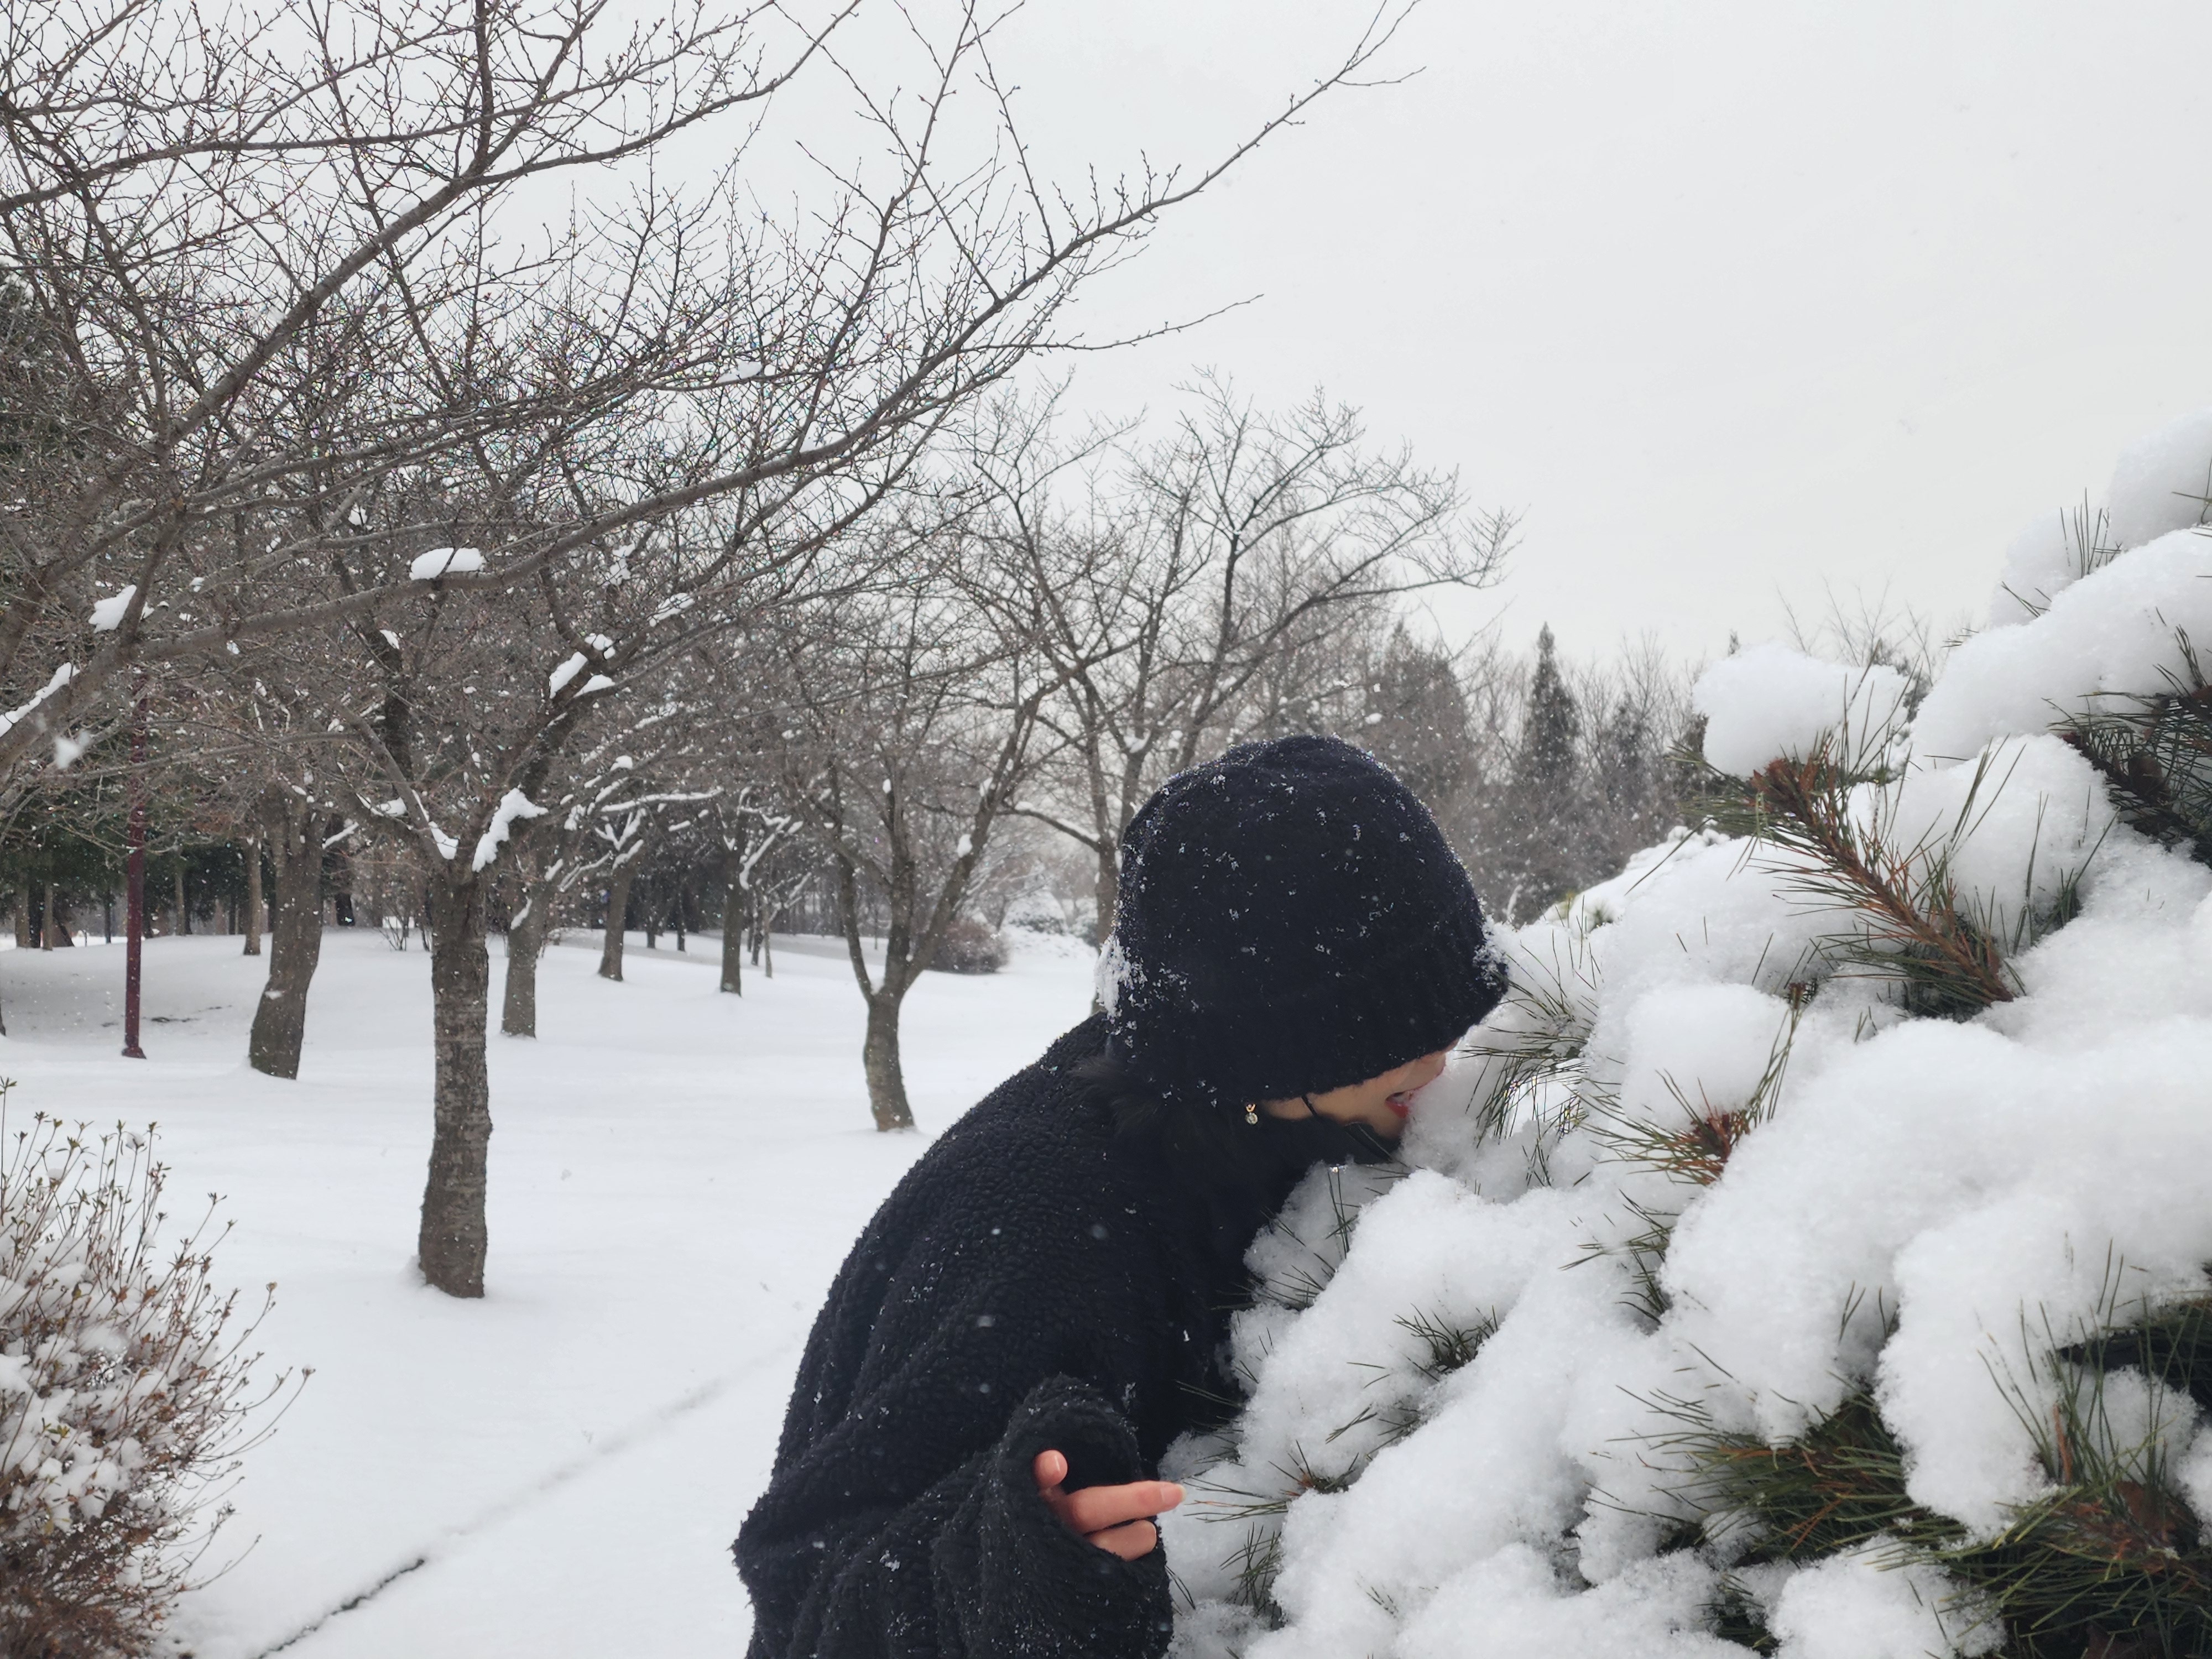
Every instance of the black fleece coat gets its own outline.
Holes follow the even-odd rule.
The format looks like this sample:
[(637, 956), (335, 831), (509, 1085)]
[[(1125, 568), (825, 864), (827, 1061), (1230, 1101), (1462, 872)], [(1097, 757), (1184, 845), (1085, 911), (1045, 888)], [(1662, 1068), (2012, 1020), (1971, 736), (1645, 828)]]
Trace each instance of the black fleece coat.
[(734, 1551), (756, 1611), (750, 1659), (1156, 1659), (1172, 1632), (1164, 1549), (1127, 1563), (1065, 1528), (1038, 1497), (1030, 1467), (1038, 1451), (1056, 1448), (1069, 1458), (1068, 1488), (1154, 1478), (1160, 1456), (1178, 1433), (1224, 1419), (1234, 1392), (1218, 1368), (1229, 1313), (1249, 1291), (1241, 1259), (1253, 1237), (1312, 1162), (1368, 1160), (1386, 1152), (1372, 1137), (1319, 1119), (1251, 1128), (1160, 1105), (1129, 1086), (1107, 1052), (1103, 1021), (1093, 1018), (985, 1098), (928, 1149), (869, 1224), (842, 1267), (804, 1352), (769, 1486), (745, 1521)]

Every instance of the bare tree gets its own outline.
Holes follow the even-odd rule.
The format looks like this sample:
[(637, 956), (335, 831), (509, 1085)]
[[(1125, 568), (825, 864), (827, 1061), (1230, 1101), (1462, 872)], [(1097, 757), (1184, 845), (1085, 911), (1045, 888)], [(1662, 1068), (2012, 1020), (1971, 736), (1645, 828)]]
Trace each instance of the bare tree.
[(651, 846), (654, 812), (652, 803), (613, 802), (603, 811), (594, 830), (599, 841), (597, 865), (606, 872), (601, 956), (597, 972), (601, 978), (618, 982), (623, 979), (624, 947), (633, 879), (641, 859)]
[[(1032, 775), (1042, 706), (1060, 684), (1047, 655), (1021, 636), (1000, 631), (968, 600), (970, 585), (940, 570), (936, 578), (805, 614), (786, 649), (779, 720), (784, 737), (782, 794), (819, 843), (829, 863), (851, 965), (868, 1011), (862, 1055), (872, 1115), (879, 1130), (912, 1127), (900, 1056), (899, 1021), (902, 1002), (960, 914), (996, 823)], [(880, 904), (885, 918), (882, 963), (871, 968), (863, 936), (863, 897)], [(950, 565), (976, 550), (962, 528), (945, 532)]]
[(1340, 635), (1371, 627), (1378, 608), (1428, 587), (1482, 586), (1495, 578), (1510, 548), (1510, 516), (1464, 512), (1455, 476), (1418, 468), (1408, 452), (1370, 447), (1357, 412), (1319, 395), (1283, 414), (1263, 414), (1223, 379), (1207, 376), (1195, 386), (1196, 404), (1163, 440), (1117, 439), (1113, 467), (1084, 470), (1101, 442), (1055, 443), (1046, 411), (1009, 410), (975, 449), (974, 463), (994, 502), (1004, 593), (1042, 597), (1038, 639), (1064, 683), (1042, 715), (1063, 758), (1052, 787), (1018, 805), (1091, 852), (1100, 936), (1112, 927), (1122, 831), (1143, 800), (1166, 776), (1282, 714), (1284, 687), (1269, 688), (1265, 676), (1307, 653), (1327, 657)]
[(802, 821), (796, 813), (775, 810), (761, 792), (748, 788), (719, 804), (714, 820), (715, 838), (721, 853), (725, 894), (721, 921), (720, 992), (741, 995), (744, 949), (748, 926), (760, 927), (761, 896), (756, 891), (756, 878), (766, 860), (802, 831)]
[[(678, 651), (856, 579), (831, 556), (861, 520), (896, 496), (944, 423), (1042, 346), (1070, 294), (1389, 40), (1382, 19), (1328, 77), (1201, 173), (1152, 173), (1080, 197), (1052, 193), (1031, 173), (988, 56), (991, 21), (963, 5), (928, 40), (932, 77), (915, 94), (882, 99), (846, 77), (880, 143), (877, 161), (830, 178), (830, 205), (788, 225), (751, 207), (734, 173), (702, 196), (645, 185), (619, 211), (582, 212), (535, 247), (501, 240), (501, 211), (559, 175), (644, 158), (670, 137), (763, 98), (823, 50), (819, 31), (769, 62), (761, 30), (781, 9), (687, 14), (626, 34), (591, 0), (433, 0), (428, 8), (337, 15), (302, 0), (235, 29), (144, 0), (123, 0), (78, 28), (44, 15), (0, 50), (0, 221), (8, 270), (52, 346), (24, 382), (70, 435), (67, 466), (16, 463), (7, 480), (0, 680), (22, 699), (0, 728), (0, 769), (77, 729), (125, 670), (235, 657), (313, 708), (332, 738), (326, 769), (356, 826), (415, 857), (432, 930), (437, 1120), (419, 1241), (425, 1278), (453, 1295), (481, 1294), (485, 1253), (487, 907), (501, 858), (594, 708)], [(954, 150), (945, 110), (961, 91), (980, 91), (1001, 125), (996, 151)]]
[(822, 884), (823, 869), (817, 844), (806, 836), (786, 836), (766, 853), (749, 874), (749, 951), (751, 961), (761, 969), (764, 978), (774, 978), (774, 932), (793, 906)]
[[(746, 532), (835, 476), (872, 463), (886, 473), (950, 411), (1042, 346), (1066, 295), (1327, 88), (1356, 75), (1391, 33), (1380, 18), (1338, 69), (1205, 171), (1145, 174), (1082, 198), (1043, 189), (1009, 124), (994, 161), (952, 153), (947, 102), (964, 87), (1012, 120), (988, 53), (992, 21), (964, 5), (924, 46), (933, 73), (915, 95), (883, 100), (847, 76), (881, 143), (881, 165), (828, 177), (830, 209), (788, 226), (750, 208), (734, 171), (703, 198), (642, 184), (634, 203), (577, 219), (533, 250), (500, 240), (501, 213), (559, 178), (643, 160), (671, 137), (763, 100), (823, 52), (850, 3), (771, 57), (786, 8), (700, 9), (627, 31), (592, 0), (439, 0), (396, 11), (286, 0), (264, 15), (203, 14), (152, 0), (88, 0), (72, 13), (33, 5), (0, 28), (0, 270), (30, 322), (16, 426), (46, 435), (6, 457), (0, 682), (21, 698), (0, 728), (0, 774), (83, 724), (118, 674), (371, 613), (434, 576), (448, 589), (506, 590), (701, 502), (727, 502), (729, 558), (751, 544)], [(398, 478), (532, 472), (578, 455), (621, 455), (622, 488), (583, 490), (563, 514), (537, 508), (470, 562), (363, 563), (362, 501)], [(417, 554), (439, 540), (438, 490), (417, 490), (422, 516), (373, 514), (369, 552)], [(289, 585), (337, 556), (354, 562), (350, 586)]]
[[(559, 780), (544, 789), (550, 810), (510, 828), (507, 874), (520, 895), (508, 917), (501, 1022), (504, 1035), (535, 1037), (538, 967), (565, 900), (580, 887), (617, 872), (626, 881), (630, 865), (643, 848), (645, 830), (657, 805), (649, 780), (684, 744), (679, 702), (665, 695), (658, 699), (629, 699), (601, 707), (589, 738), (557, 757)], [(602, 974), (620, 979), (619, 903), (611, 906), (615, 971), (608, 975), (603, 951)]]

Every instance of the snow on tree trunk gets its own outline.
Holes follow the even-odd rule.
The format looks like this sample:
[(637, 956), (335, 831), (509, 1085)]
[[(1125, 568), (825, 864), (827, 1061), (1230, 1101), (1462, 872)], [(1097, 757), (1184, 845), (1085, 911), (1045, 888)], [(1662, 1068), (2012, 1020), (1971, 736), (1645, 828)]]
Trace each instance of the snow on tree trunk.
[(862, 1058), (874, 1123), (878, 1131), (912, 1128), (914, 1121), (904, 1088), (899, 1048), (899, 1020), (902, 995), (890, 990), (879, 990), (869, 998)]
[(607, 897), (602, 956), (598, 971), (600, 977), (619, 981), (623, 978), (623, 952), (625, 927), (633, 872), (631, 865), (625, 863), (617, 866), (611, 876)]
[(244, 842), (245, 876), (244, 956), (261, 956), (264, 914), (260, 836), (257, 834)]
[(418, 1259), (424, 1279), (434, 1287), (459, 1298), (482, 1297), (487, 1243), (485, 1206), (488, 1146), (492, 1129), (486, 1056), (489, 969), (485, 933), (485, 884), (477, 877), (456, 872), (434, 873), (427, 886), (433, 930), (432, 975), (435, 1063), (434, 1139), (422, 1212)]
[(502, 1004), (501, 1031), (510, 1036), (536, 1036), (537, 973), (547, 933), (544, 917), (550, 895), (542, 896), (533, 889), (521, 914), (511, 922), (507, 933), (507, 968)]
[(255, 1012), (249, 1038), (249, 1065), (265, 1075), (296, 1079), (301, 1060), (307, 994), (319, 961), (322, 927), (320, 892), (322, 850), (319, 821), (313, 813), (296, 805), (273, 814), (268, 841), (275, 880), (275, 902), (269, 953), (269, 975)]

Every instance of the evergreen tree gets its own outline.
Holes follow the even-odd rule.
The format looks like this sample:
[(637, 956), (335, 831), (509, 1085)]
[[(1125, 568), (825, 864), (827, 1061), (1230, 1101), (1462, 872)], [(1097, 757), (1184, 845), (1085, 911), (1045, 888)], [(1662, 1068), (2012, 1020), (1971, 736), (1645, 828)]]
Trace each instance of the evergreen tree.
[(1506, 793), (1511, 850), (1498, 882), (1507, 921), (1518, 924), (1574, 890), (1583, 873), (1579, 741), (1583, 732), (1583, 714), (1558, 663), (1554, 637), (1547, 624), (1539, 634), (1537, 661), (1532, 674)]

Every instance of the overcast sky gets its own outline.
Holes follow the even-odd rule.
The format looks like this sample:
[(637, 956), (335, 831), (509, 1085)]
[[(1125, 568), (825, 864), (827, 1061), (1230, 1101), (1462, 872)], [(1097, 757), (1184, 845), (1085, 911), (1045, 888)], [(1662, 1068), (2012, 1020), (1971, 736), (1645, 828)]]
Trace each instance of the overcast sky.
[[(1525, 538), (1508, 581), (1455, 621), (1506, 612), (1516, 636), (1546, 621), (1582, 653), (1648, 629), (1686, 653), (1778, 631), (1783, 599), (1819, 610), (1827, 586), (1978, 620), (2005, 542), (2033, 515), (2102, 489), (2119, 444), (2212, 398), (2212, 12), (2200, 4), (1613, 3), (1604, 0), (1427, 0), (1384, 59), (1406, 84), (1335, 95), (1207, 198), (1176, 212), (1139, 260), (1085, 299), (1079, 323), (1100, 337), (1255, 294), (1258, 301), (1194, 333), (1087, 362), (1074, 401), (1106, 412), (1167, 409), (1194, 362), (1214, 365), (1270, 401), (1322, 386), (1364, 409), (1372, 431), (1460, 469), (1471, 496), (1525, 512)], [(1003, 44), (1029, 133), (1054, 171), (1152, 157), (1201, 161), (1326, 64), (1365, 20), (1355, 0), (1031, 0)]]

